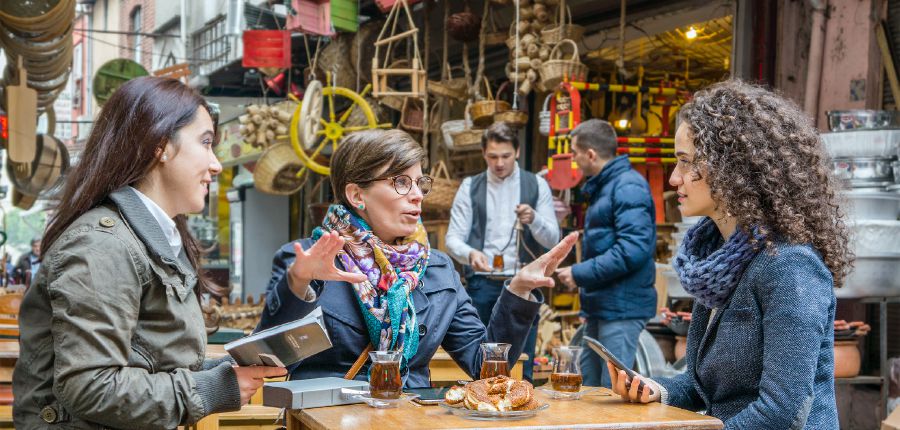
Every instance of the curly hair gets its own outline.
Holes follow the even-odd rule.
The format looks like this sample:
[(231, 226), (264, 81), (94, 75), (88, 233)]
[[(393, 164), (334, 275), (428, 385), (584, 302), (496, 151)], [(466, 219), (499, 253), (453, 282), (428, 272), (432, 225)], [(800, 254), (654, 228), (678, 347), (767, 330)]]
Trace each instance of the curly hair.
[(849, 244), (849, 233), (839, 201), (839, 185), (812, 120), (796, 104), (766, 89), (736, 79), (715, 84), (696, 93), (691, 101), (682, 107), (678, 118), (687, 124), (696, 151), (694, 162), (696, 175), (702, 167), (718, 210), (736, 217), (742, 230), (754, 225), (766, 234), (765, 247), (774, 253), (774, 241), (781, 240), (789, 243), (810, 244), (819, 252), (833, 276), (834, 285), (839, 287), (851, 269), (854, 256)]

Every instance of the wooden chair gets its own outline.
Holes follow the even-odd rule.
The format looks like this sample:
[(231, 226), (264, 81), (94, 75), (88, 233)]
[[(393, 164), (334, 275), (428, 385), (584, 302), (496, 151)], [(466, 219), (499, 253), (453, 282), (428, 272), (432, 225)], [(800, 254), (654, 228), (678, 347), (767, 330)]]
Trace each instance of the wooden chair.
[[(19, 322), (18, 317), (23, 297), (23, 294), (6, 294), (0, 296), (0, 342), (18, 342), (19, 336)], [(9, 368), (14, 365), (15, 360), (0, 359), (0, 366), (4, 370), (0, 372), (0, 405), (12, 405), (13, 401), (13, 395), (11, 381), (7, 374)]]
[(19, 333), (19, 322), (18, 317), (21, 304), (23, 298), (23, 294), (6, 294), (0, 296), (0, 341), (18, 341)]

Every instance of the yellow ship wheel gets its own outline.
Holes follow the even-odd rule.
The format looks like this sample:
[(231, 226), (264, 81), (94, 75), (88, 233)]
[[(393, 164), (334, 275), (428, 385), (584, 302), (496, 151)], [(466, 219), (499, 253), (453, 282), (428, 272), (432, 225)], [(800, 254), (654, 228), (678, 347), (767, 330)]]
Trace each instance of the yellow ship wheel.
[[(316, 89), (321, 88), (321, 98), (316, 99), (316, 91), (308, 91), (302, 103), (299, 103), (292, 116), (290, 128), (290, 139), (292, 147), (300, 160), (306, 167), (296, 174), (299, 176), (305, 174), (306, 168), (324, 176), (330, 175), (330, 167), (315, 160), (329, 147), (332, 154), (348, 134), (362, 130), (380, 128), (391, 128), (391, 124), (378, 124), (373, 111), (364, 97), (372, 87), (368, 84), (360, 94), (349, 89), (330, 85), (330, 76), (328, 76), (329, 85), (324, 86), (312, 84), (308, 86)], [(347, 126), (347, 121), (355, 109), (359, 109), (364, 115), (366, 122), (362, 125)], [(339, 116), (335, 110), (337, 96), (348, 100), (353, 103)], [(323, 114), (324, 106), (323, 99), (327, 101), (327, 120)], [(315, 136), (311, 141), (301, 136)], [(318, 125), (314, 122), (318, 117)]]

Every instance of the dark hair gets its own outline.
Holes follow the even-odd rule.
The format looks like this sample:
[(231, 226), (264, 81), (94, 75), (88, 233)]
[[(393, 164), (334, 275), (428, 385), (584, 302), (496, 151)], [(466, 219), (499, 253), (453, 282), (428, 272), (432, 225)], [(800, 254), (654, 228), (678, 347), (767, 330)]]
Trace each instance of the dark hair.
[(763, 88), (736, 79), (715, 84), (695, 94), (691, 102), (682, 107), (679, 117), (688, 127), (696, 152), (694, 161), (696, 174), (702, 168), (715, 202), (723, 211), (736, 217), (742, 230), (756, 225), (767, 233), (766, 246), (772, 252), (775, 239), (798, 244), (811, 244), (821, 255), (832, 275), (836, 286), (840, 286), (852, 267), (853, 254), (848, 241), (849, 234), (838, 199), (838, 185), (816, 128), (809, 117), (793, 102)]
[(612, 125), (605, 121), (598, 119), (591, 119), (581, 123), (572, 130), (570, 134), (573, 140), (577, 136), (577, 144), (584, 149), (593, 149), (601, 158), (610, 159), (616, 157), (617, 145), (617, 135)]
[[(145, 178), (159, 162), (156, 155), (169, 143), (178, 149), (177, 133), (194, 120), (199, 107), (205, 109), (213, 116), (210, 107), (201, 96), (178, 80), (167, 78), (146, 76), (130, 80), (113, 93), (101, 110), (94, 124), (78, 163), (68, 176), (60, 201), (44, 235), (44, 248), (49, 249), (71, 223), (93, 208), (103, 203), (113, 191), (127, 185), (133, 186)], [(198, 293), (207, 291), (219, 297), (228, 290), (210, 283), (201, 271), (199, 262), (200, 250), (198, 243), (189, 232), (185, 215), (179, 214), (174, 219), (191, 265), (198, 274)]]
[(39, 243), (43, 240), (42, 239), (40, 236), (36, 236), (31, 239), (30, 244), (31, 245), (33, 246), (34, 244)]
[(485, 130), (482, 136), (482, 147), (484, 150), (489, 142), (509, 143), (513, 146), (515, 150), (518, 150), (519, 144), (517, 132), (504, 122), (495, 122)]
[(421, 145), (405, 132), (400, 130), (376, 130), (357, 131), (346, 138), (331, 157), (330, 176), (333, 191), (337, 200), (352, 211), (353, 207), (346, 197), (346, 186), (351, 183), (358, 184), (362, 189), (371, 186), (373, 180), (398, 175), (417, 163), (422, 163), (427, 157)]

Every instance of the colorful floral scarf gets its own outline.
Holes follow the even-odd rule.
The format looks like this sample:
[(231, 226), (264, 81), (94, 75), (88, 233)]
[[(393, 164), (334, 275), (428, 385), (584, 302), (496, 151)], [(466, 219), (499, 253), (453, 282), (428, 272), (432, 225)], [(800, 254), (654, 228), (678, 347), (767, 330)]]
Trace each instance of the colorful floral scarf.
[(326, 231), (337, 231), (345, 241), (344, 247), (338, 254), (344, 270), (365, 275), (368, 279), (364, 282), (353, 284), (372, 344), (379, 350), (402, 350), (405, 363), (414, 356), (418, 348), (419, 336), (417, 319), (411, 293), (417, 287), (425, 272), (430, 252), (430, 247), (423, 224), (419, 222), (416, 231), (397, 245), (386, 244), (375, 235), (365, 221), (342, 205), (331, 205), (321, 227), (314, 229), (313, 240), (318, 240)]

